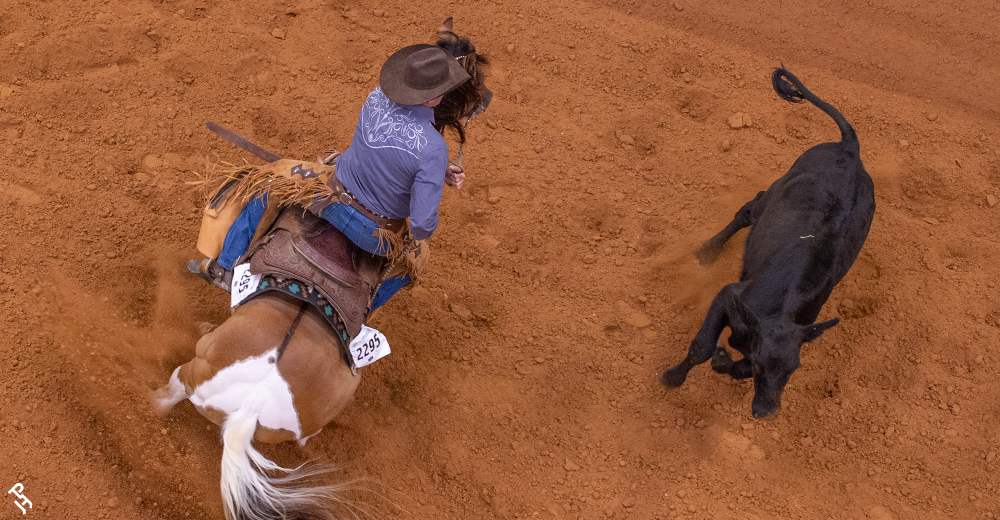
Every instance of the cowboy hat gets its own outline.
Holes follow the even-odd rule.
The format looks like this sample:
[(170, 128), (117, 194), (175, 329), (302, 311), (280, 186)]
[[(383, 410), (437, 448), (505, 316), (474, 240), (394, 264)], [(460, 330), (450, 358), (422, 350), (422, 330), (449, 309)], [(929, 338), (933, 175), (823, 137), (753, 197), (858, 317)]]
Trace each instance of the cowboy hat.
[(383, 92), (389, 100), (402, 105), (419, 105), (441, 96), (471, 78), (459, 63), (443, 49), (434, 45), (426, 44), (417, 44), (400, 49), (387, 59), (380, 72), (380, 85)]

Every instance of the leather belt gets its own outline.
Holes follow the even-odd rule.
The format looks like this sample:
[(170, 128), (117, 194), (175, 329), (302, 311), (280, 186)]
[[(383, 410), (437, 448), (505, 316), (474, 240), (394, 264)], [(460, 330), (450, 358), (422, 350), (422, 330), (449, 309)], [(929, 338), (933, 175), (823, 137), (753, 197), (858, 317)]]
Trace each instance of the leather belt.
[(373, 221), (380, 228), (389, 231), (398, 235), (406, 228), (406, 219), (391, 219), (377, 214), (371, 211), (360, 203), (355, 196), (346, 189), (335, 175), (331, 175), (327, 182), (328, 186), (333, 190), (333, 200), (330, 202), (337, 202), (352, 207)]

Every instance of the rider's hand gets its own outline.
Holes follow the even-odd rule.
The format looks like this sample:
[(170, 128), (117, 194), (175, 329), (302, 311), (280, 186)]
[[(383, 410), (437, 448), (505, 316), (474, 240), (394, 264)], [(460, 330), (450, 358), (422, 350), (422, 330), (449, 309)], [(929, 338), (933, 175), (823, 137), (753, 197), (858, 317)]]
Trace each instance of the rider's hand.
[(445, 183), (455, 189), (460, 189), (464, 183), (465, 177), (464, 169), (454, 164), (449, 164), (446, 170)]

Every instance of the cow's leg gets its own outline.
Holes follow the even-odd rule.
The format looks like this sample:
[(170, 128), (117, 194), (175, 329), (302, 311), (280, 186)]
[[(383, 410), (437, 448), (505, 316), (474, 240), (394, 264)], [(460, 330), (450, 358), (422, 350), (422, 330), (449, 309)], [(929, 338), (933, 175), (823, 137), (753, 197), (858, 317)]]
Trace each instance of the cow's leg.
[(712, 358), (712, 369), (718, 373), (727, 374), (736, 379), (744, 379), (752, 376), (752, 367), (749, 358), (744, 357), (738, 361), (734, 362), (724, 347), (719, 344)]
[(712, 359), (712, 369), (719, 373), (727, 374), (736, 379), (744, 379), (752, 376), (752, 366), (750, 361), (751, 345), (751, 336), (742, 330), (747, 326), (738, 319), (731, 319), (729, 325), (732, 331), (728, 340), (729, 346), (741, 353), (744, 357), (738, 361), (733, 360), (724, 346), (719, 345)]
[(715, 297), (708, 311), (702, 326), (691, 343), (686, 358), (679, 364), (663, 372), (660, 378), (661, 384), (677, 387), (683, 384), (691, 368), (707, 361), (712, 357), (717, 340), (728, 323), (726, 308), (733, 297), (732, 290), (733, 283), (723, 288)]
[(758, 207), (766, 191), (760, 191), (753, 200), (746, 203), (735, 215), (732, 221), (721, 231), (716, 235), (703, 243), (696, 253), (696, 256), (701, 264), (704, 265), (713, 263), (721, 252), (727, 241), (741, 229), (751, 226), (756, 219), (760, 212)]

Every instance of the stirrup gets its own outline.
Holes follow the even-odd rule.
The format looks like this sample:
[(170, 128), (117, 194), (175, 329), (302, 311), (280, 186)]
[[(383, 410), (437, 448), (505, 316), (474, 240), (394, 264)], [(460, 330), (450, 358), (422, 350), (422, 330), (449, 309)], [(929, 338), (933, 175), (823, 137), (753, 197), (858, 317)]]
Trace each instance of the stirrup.
[(224, 268), (213, 259), (207, 257), (200, 261), (193, 259), (189, 260), (186, 265), (189, 272), (198, 275), (211, 284), (229, 293), (231, 290), (233, 272)]

